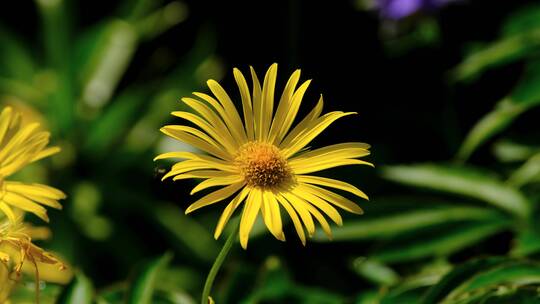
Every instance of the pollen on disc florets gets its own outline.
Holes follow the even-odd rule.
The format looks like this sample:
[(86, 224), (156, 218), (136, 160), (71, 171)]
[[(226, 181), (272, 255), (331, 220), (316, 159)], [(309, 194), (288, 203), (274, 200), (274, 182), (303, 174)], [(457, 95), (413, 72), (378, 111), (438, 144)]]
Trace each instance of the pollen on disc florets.
[(235, 160), (240, 169), (241, 174), (243, 175), (246, 183), (250, 186), (264, 188), (276, 188), (281, 186), (286, 182), (291, 179), (291, 171), (286, 160), (281, 154), (278, 148), (271, 144), (259, 142), (250, 142), (245, 144), (240, 148)]

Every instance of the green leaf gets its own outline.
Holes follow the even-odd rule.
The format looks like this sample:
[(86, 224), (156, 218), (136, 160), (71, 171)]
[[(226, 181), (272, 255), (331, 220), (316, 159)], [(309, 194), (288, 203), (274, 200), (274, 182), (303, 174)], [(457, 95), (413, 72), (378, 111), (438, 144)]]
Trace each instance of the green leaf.
[(368, 259), (363, 257), (361, 257), (354, 260), (353, 265), (353, 270), (361, 276), (375, 283), (382, 285), (392, 285), (397, 283), (400, 279), (398, 274), (391, 268), (375, 260)]
[(383, 177), (390, 180), (403, 184), (418, 187), (431, 189), (470, 197), (489, 203), (520, 217), (526, 217), (530, 212), (530, 208), (529, 203), (524, 195), (520, 192), (511, 187), (504, 184), (496, 178), (471, 167), (453, 167), (441, 165), (429, 164), (420, 164), (416, 165), (388, 166), (383, 169)]
[(472, 246), (485, 239), (507, 228), (510, 222), (497, 217), (487, 221), (471, 221), (460, 223), (453, 223), (431, 227), (430, 230), (424, 230), (412, 231), (402, 235), (398, 235), (374, 250), (370, 257), (379, 261), (387, 263), (410, 261), (433, 256), (440, 257), (447, 256), (465, 248)]
[(87, 63), (87, 66), (81, 69), (85, 72), (83, 76), (84, 80), (82, 86), (82, 98), (85, 105), (91, 108), (98, 109), (102, 107), (109, 102), (115, 91), (120, 80), (129, 66), (138, 44), (138, 36), (135, 28), (128, 22), (121, 20), (113, 20), (107, 24), (101, 32), (90, 58)]
[(493, 152), (496, 158), (501, 162), (513, 162), (526, 161), (535, 154), (540, 152), (540, 147), (522, 144), (517, 143), (506, 140), (502, 140), (495, 143), (493, 147)]
[(457, 158), (462, 161), (466, 160), (479, 146), (508, 127), (518, 116), (530, 108), (540, 104), (540, 61), (535, 61), (528, 64), (526, 72), (520, 81), (513, 90), (511, 94), (499, 101), (493, 110), (480, 119), (466, 137), (457, 154)]
[(477, 294), (502, 285), (512, 286), (514, 288), (525, 285), (540, 283), (540, 264), (529, 262), (521, 262), (511, 262), (482, 271), (465, 281), (453, 290), (446, 298), (448, 302), (452, 302), (461, 298), (469, 296), (471, 294)]
[(31, 82), (35, 72), (35, 65), (32, 57), (28, 50), (29, 48), (25, 46), (13, 35), (5, 30), (0, 28), (0, 45), (2, 45), (2, 49), (0, 51), (0, 70), (2, 71), (2, 75), (12, 77), (16, 79), (24, 81), (27, 85)]
[(508, 184), (509, 184), (515, 187), (521, 187), (531, 182), (540, 181), (540, 152), (532, 157), (514, 172), (511, 175), (508, 180)]
[(502, 30), (502, 36), (510, 36), (514, 35), (519, 34), (525, 31), (529, 31), (535, 28), (540, 28), (540, 6), (536, 3), (532, 3), (522, 7), (511, 13), (503, 25)]
[(39, 8), (43, 24), (42, 28), (45, 46), (47, 62), (47, 67), (52, 68), (56, 76), (56, 82), (59, 84), (50, 97), (48, 113), (51, 128), (54, 133), (65, 133), (70, 132), (74, 122), (75, 98), (74, 72), (70, 65), (72, 61), (72, 50), (70, 38), (71, 20), (71, 14), (66, 13), (66, 0), (51, 1), (41, 0), (35, 0)]
[[(497, 215), (496, 211), (485, 208), (462, 206), (439, 206), (435, 205), (431, 208), (416, 210), (409, 210), (386, 216), (381, 216), (375, 219), (365, 218), (353, 222), (349, 222), (340, 227), (336, 227), (332, 229), (333, 237), (333, 241), (349, 241), (363, 239), (386, 239), (400, 233), (442, 223), (467, 220), (479, 220), (492, 218)], [(328, 241), (328, 239), (323, 233), (317, 232), (314, 237), (315, 241)]]
[(523, 105), (517, 104), (512, 100), (508, 98), (506, 98), (497, 103), (494, 109), (483, 117), (476, 123), (471, 131), (469, 131), (456, 156), (458, 160), (463, 161), (467, 160), (474, 151), (482, 144), (497, 134), (504, 130), (522, 113), (527, 109)]
[(457, 67), (452, 70), (450, 74), (453, 81), (468, 81), (472, 80), (483, 72), (488, 69), (515, 61), (522, 58), (535, 50), (540, 44), (540, 28), (533, 28), (508, 37), (504, 37), (468, 55)]
[(69, 285), (66, 286), (60, 295), (57, 302), (59, 304), (91, 304), (94, 294), (94, 289), (89, 279), (81, 273), (79, 271)]
[(172, 258), (172, 254), (166, 253), (161, 257), (142, 264), (137, 269), (130, 285), (127, 295), (127, 299), (126, 303), (131, 304), (148, 304), (152, 303), (152, 296), (156, 287), (158, 277), (160, 273), (168, 264)]
[(421, 302), (423, 304), (432, 304), (439, 303), (443, 298), (464, 281), (470, 278), (480, 271), (491, 268), (491, 267), (502, 263), (508, 259), (501, 257), (491, 257), (484, 259), (476, 259), (467, 262), (454, 268), (451, 272), (446, 275), (435, 285), (426, 292)]

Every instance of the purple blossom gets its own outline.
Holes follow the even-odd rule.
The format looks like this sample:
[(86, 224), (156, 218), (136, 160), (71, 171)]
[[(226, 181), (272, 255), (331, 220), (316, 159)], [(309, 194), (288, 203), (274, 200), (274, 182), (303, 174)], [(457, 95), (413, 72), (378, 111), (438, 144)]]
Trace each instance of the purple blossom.
[(453, 0), (377, 0), (376, 3), (382, 17), (396, 20), (404, 18), (413, 14), (420, 11), (430, 11), (440, 7)]

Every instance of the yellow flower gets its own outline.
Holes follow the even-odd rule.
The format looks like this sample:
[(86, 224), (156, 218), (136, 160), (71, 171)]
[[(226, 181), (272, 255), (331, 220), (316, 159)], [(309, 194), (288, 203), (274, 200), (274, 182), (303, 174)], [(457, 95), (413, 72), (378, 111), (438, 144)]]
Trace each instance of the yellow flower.
[(369, 145), (364, 143), (343, 143), (312, 150), (306, 147), (312, 140), (337, 119), (354, 113), (337, 111), (321, 115), (323, 104), (322, 96), (312, 111), (293, 127), (303, 96), (309, 85), (309, 79), (296, 89), (300, 76), (300, 70), (295, 71), (287, 82), (276, 109), (273, 108), (278, 64), (273, 64), (267, 72), (262, 87), (252, 67), (251, 72), (253, 87), (252, 95), (243, 74), (237, 69), (233, 70), (242, 101), (243, 121), (228, 94), (215, 80), (209, 80), (207, 84), (216, 98), (202, 93), (192, 93), (200, 99), (185, 98), (181, 100), (198, 114), (180, 111), (171, 114), (188, 121), (199, 128), (183, 125), (167, 125), (160, 130), (166, 135), (189, 144), (207, 153), (171, 152), (159, 155), (156, 159), (173, 158), (184, 159), (173, 166), (163, 179), (171, 177), (175, 180), (190, 178), (205, 179), (192, 190), (191, 194), (211, 187), (225, 186), (204, 196), (188, 207), (186, 213), (214, 204), (233, 196), (219, 219), (214, 235), (217, 239), (234, 211), (243, 203), (239, 234), (242, 247), (246, 249), (250, 231), (260, 211), (268, 230), (278, 239), (284, 241), (285, 237), (282, 230), (281, 207), (289, 214), (298, 235), (304, 246), (306, 241), (304, 225), (310, 237), (315, 233), (314, 216), (330, 239), (331, 229), (323, 214), (325, 214), (337, 224), (342, 226), (342, 219), (335, 206), (358, 215), (363, 211), (356, 203), (325, 188), (333, 188), (349, 192), (367, 200), (367, 195), (354, 186), (339, 180), (310, 175), (314, 172), (345, 165), (373, 165), (357, 158), (369, 155)]
[(39, 130), (39, 124), (35, 123), (21, 124), (21, 114), (13, 112), (11, 107), (5, 107), (0, 116), (0, 209), (13, 223), (17, 216), (12, 207), (32, 213), (44, 220), (48, 221), (47, 211), (42, 205), (48, 206), (58, 209), (62, 208), (58, 200), (65, 198), (65, 194), (61, 191), (45, 185), (39, 184), (29, 184), (13, 181), (5, 180), (10, 176), (21, 169), (25, 166), (31, 163), (61, 151), (58, 147), (47, 147), (50, 135), (49, 132)]
[(44, 233), (44, 229), (34, 228), (22, 222), (22, 217), (17, 217), (15, 221), (3, 220), (0, 225), (0, 303), (6, 300), (15, 284), (18, 280), (24, 265), (30, 263), (30, 267), (26, 267), (26, 271), (33, 271), (35, 275), (36, 281), (40, 281), (40, 269), (46, 269), (43, 265), (54, 265), (57, 267), (55, 271), (48, 270), (45, 274), (45, 278), (56, 278), (63, 277), (68, 278), (72, 273), (68, 271), (61, 275), (53, 274), (61, 270), (65, 270), (65, 266), (59, 259), (32, 243), (32, 235), (37, 238), (46, 237), (48, 233)]

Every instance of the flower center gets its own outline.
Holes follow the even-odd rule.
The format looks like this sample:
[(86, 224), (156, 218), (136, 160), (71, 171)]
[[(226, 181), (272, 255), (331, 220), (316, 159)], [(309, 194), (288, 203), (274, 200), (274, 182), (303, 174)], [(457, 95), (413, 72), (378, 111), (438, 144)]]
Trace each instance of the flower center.
[(240, 169), (241, 174), (244, 176), (245, 181), (249, 186), (265, 188), (275, 188), (282, 185), (292, 177), (291, 171), (285, 159), (281, 154), (278, 148), (271, 144), (258, 142), (250, 142), (245, 144), (240, 148), (235, 160)]

